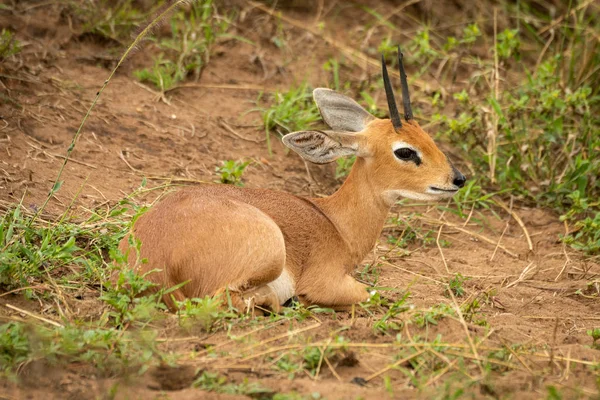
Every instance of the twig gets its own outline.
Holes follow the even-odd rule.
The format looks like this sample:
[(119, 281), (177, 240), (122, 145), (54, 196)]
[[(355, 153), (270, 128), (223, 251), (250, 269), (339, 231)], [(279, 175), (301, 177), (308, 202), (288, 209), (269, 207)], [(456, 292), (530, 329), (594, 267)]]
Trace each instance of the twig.
[(239, 85), (227, 84), (211, 84), (197, 83), (195, 84), (189, 84), (179, 85), (169, 89), (165, 90), (165, 93), (176, 90), (181, 89), (191, 89), (195, 88), (214, 89), (242, 90), (261, 91), (261, 92), (274, 93), (279, 89), (266, 87), (258, 85), (246, 84)]
[(368, 382), (375, 378), (391, 369), (396, 367), (403, 363), (404, 363), (422, 354), (426, 351), (428, 351), (426, 349), (422, 349), (409, 356), (405, 357), (386, 367), (373, 374), (366, 378), (364, 380)]
[[(35, 148), (40, 151), (44, 154), (50, 157), (56, 157), (64, 159), (67, 157), (64, 155), (59, 154), (51, 153), (47, 151), (42, 148), (32, 144), (28, 142), (29, 145)], [(97, 166), (87, 163), (70, 157), (70, 161), (74, 163), (89, 167), (93, 169), (97, 169)]]
[[(285, 333), (268, 339), (247, 347), (241, 350), (240, 353), (243, 353), (255, 348), (271, 342), (279, 340), (285, 338), (289, 338), (303, 332), (317, 328), (321, 326), (321, 323), (316, 323), (309, 326), (291, 331)], [(257, 353), (259, 354), (254, 354), (241, 359), (239, 362), (244, 362), (258, 357), (262, 355), (262, 353)], [(225, 358), (231, 358), (230, 356)]]
[(337, 379), (340, 382), (342, 382), (342, 380), (338, 373), (337, 373), (335, 369), (331, 364), (327, 357), (324, 357), (324, 360), (328, 367), (332, 373)]
[(506, 232), (509, 226), (508, 220), (504, 228), (501, 235), (493, 252), (491, 257), (490, 258), (490, 262), (493, 261), (494, 258), (497, 252), (497, 250), (500, 245), (500, 243)]
[(498, 338), (503, 345), (519, 362), (522, 365), (533, 375), (535, 375), (534, 373), (531, 369), (517, 353), (513, 350), (511, 346), (507, 345), (502, 338)]
[[(570, 262), (571, 261), (569, 256), (566, 250), (566, 242), (565, 244), (563, 240), (562, 247), (562, 249), (566, 259), (564, 264), (559, 273), (556, 277), (554, 281), (557, 282), (560, 278), (566, 269), (567, 266)], [(564, 222), (565, 233), (565, 237), (569, 235), (569, 230), (568, 225), (566, 221), (562, 221)]]
[(555, 322), (553, 331), (552, 342), (550, 349), (549, 365), (551, 369), (552, 372), (554, 372), (554, 361), (555, 353), (556, 339), (558, 327), (559, 320), (558, 316), (556, 317), (555, 318)]
[(331, 342), (331, 338), (330, 338), (325, 346), (319, 348), (321, 354), (318, 365), (314, 375), (313, 380), (319, 379), (318, 378), (318, 376), (320, 372), (323, 360), (325, 357), (325, 352), (327, 348), (329, 343)]
[(257, 143), (261, 143), (267, 140), (265, 139), (260, 139), (248, 138), (241, 135), (237, 132), (220, 117), (218, 117), (217, 120), (218, 125), (225, 129), (232, 134), (237, 137), (243, 140), (252, 142)]
[(5, 304), (6, 307), (13, 310), (31, 317), (42, 321), (52, 325), (58, 327), (62, 328), (64, 326), (59, 323), (40, 316), (34, 314), (28, 311), (19, 308), (10, 304)]
[(447, 262), (446, 261), (443, 251), (439, 242), (440, 236), (444, 225), (440, 225), (436, 240), (436, 244), (440, 253), (441, 258), (445, 267), (447, 273), (450, 274)]
[(380, 263), (391, 266), (392, 267), (402, 271), (413, 275), (418, 276), (427, 280), (429, 280), (441, 285), (442, 285), (446, 284), (443, 282), (427, 276), (405, 269), (389, 262), (385, 260), (380, 260)]
[(48, 286), (44, 284), (40, 285), (39, 285), (24, 287), (16, 289), (0, 294), (0, 297), (3, 297), (10, 294), (25, 290), (43, 288), (48, 288)]
[(529, 250), (533, 252), (533, 246), (530, 235), (521, 218), (512, 210), (499, 198), (495, 198), (494, 201), (495, 203), (509, 213), (512, 217), (522, 229), (527, 241)]
[(535, 273), (536, 271), (535, 272), (536, 267), (533, 262), (530, 262), (524, 269), (516, 280), (510, 283), (505, 288), (509, 288), (514, 286), (528, 278), (530, 273)]
[(538, 30), (537, 34), (541, 34), (549, 30), (554, 28), (554, 27), (562, 22), (566, 17), (570, 17), (572, 15), (576, 12), (586, 7), (594, 2), (596, 0), (589, 0), (585, 2), (572, 9), (569, 13), (565, 14), (562, 15), (554, 20), (548, 25)]
[[(455, 297), (453, 291), (448, 287), (447, 293), (449, 293), (455, 307), (460, 322), (463, 327), (469, 344), (472, 352), (474, 356), (478, 359), (480, 358), (477, 350), (469, 332), (468, 326), (465, 320), (460, 307), (457, 302)], [(482, 376), (484, 375), (484, 371), (483, 367), (481, 363), (477, 363), (480, 369)]]
[[(497, 146), (496, 144), (496, 140), (498, 132), (498, 123), (499, 117), (496, 111), (493, 111), (492, 115), (493, 121), (491, 130), (488, 130), (488, 149), (490, 176), (491, 184), (495, 183), (496, 153)], [(497, 45), (497, 8), (494, 7), (493, 14), (494, 50), (494, 71), (493, 69), (494, 83), (493, 93), (496, 103), (498, 99), (499, 85), (499, 63)]]
[(119, 151), (118, 154), (120, 159), (134, 172), (139, 173), (140, 171), (133, 167), (125, 158), (122, 151)]
[[(458, 225), (445, 221), (440, 221), (435, 219), (429, 218), (422, 216), (418, 216), (414, 217), (428, 223), (433, 224), (443, 224), (474, 237), (495, 246), (499, 243), (482, 235), (468, 230), (463, 228)], [(509, 250), (505, 247), (501, 245), (497, 246), (507, 254), (515, 258), (518, 258), (518, 255)]]

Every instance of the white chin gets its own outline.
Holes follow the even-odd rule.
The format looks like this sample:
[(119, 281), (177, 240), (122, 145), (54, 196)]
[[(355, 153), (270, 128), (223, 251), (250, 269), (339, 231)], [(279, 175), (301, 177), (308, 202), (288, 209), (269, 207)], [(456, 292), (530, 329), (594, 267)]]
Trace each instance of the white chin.
[(431, 195), (436, 196), (437, 199), (445, 199), (453, 197), (458, 191), (459, 190), (441, 190), (430, 188), (428, 188), (426, 192), (426, 193)]
[(385, 193), (386, 201), (391, 204), (392, 204), (396, 201), (398, 197), (402, 197), (414, 200), (425, 201), (435, 201), (449, 198), (453, 197), (456, 191), (440, 191), (432, 189), (428, 189), (425, 193), (416, 192), (404, 190), (390, 190)]

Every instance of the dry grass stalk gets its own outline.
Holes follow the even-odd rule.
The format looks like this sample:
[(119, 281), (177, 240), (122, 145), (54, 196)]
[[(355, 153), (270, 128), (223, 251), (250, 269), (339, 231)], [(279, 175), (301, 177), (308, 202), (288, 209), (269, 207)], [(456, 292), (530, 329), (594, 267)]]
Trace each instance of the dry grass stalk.
[[(453, 291), (448, 287), (447, 293), (449, 293), (451, 298), (460, 322), (463, 327), (469, 344), (472, 352), (474, 356), (478, 359), (480, 358), (476, 347), (471, 337), (468, 326), (465, 320), (461, 309), (457, 302), (455, 297)], [(481, 363), (477, 363), (480, 369), (481, 375), (483, 376), (485, 372)]]
[(530, 262), (524, 269), (516, 280), (510, 283), (505, 288), (509, 288), (514, 286), (521, 282), (530, 278), (537, 272), (537, 265), (534, 265), (534, 262)]
[[(488, 136), (487, 151), (489, 159), (489, 169), (491, 184), (495, 183), (495, 175), (497, 151), (497, 146), (496, 141), (498, 133), (498, 124), (499, 118), (496, 111), (492, 111), (492, 126), (490, 130), (488, 130)], [(499, 86), (499, 63), (497, 45), (497, 8), (494, 8), (493, 18), (494, 46), (494, 59), (493, 82), (494, 80), (493, 93), (494, 99), (498, 102)]]
[(519, 258), (517, 254), (509, 250), (505, 247), (499, 244), (495, 241), (487, 237), (477, 233), (467, 230), (456, 224), (451, 223), (446, 221), (440, 221), (436, 219), (430, 218), (423, 216), (417, 216), (417, 218), (429, 224), (435, 225), (442, 224), (455, 229), (459, 231), (467, 234), (473, 237), (490, 244), (496, 246), (496, 245), (507, 254), (515, 258)]
[(57, 322), (37, 315), (31, 312), (22, 309), (7, 303), (5, 306), (10, 309), (26, 315), (30, 317), (44, 322), (54, 326), (62, 328), (64, 326), (63, 325)]
[(422, 349), (409, 356), (403, 358), (390, 365), (389, 365), (375, 373), (364, 379), (368, 382), (386, 372), (408, 361), (417, 357), (427, 351), (426, 349)]
[(440, 255), (447, 273), (450, 274), (450, 272), (441, 246), (439, 241), (444, 225), (442, 224), (439, 229), (438, 232), (436, 239), (436, 244), (440, 253)]
[(529, 233), (524, 223), (517, 213), (506, 205), (502, 200), (496, 197), (494, 200), (495, 203), (502, 208), (507, 212), (508, 212), (521, 228), (526, 238), (529, 250), (533, 252), (533, 246), (531, 238)]

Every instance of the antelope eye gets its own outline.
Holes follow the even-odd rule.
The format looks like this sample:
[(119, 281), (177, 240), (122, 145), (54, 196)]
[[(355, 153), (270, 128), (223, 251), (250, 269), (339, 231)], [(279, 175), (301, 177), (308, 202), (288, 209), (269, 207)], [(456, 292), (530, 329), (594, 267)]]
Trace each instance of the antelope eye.
[(394, 153), (397, 158), (402, 160), (409, 161), (417, 158), (417, 153), (413, 150), (409, 148), (400, 148), (396, 150), (395, 149)]

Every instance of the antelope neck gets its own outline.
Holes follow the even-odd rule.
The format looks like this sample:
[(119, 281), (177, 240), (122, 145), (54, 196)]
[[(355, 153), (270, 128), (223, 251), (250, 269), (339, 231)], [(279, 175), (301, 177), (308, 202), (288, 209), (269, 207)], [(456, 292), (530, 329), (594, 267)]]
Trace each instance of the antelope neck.
[(356, 263), (360, 263), (373, 247), (380, 235), (391, 206), (384, 201), (382, 194), (374, 188), (367, 171), (366, 161), (358, 157), (349, 175), (343, 185), (333, 194), (327, 197), (313, 200), (334, 223), (349, 246)]

